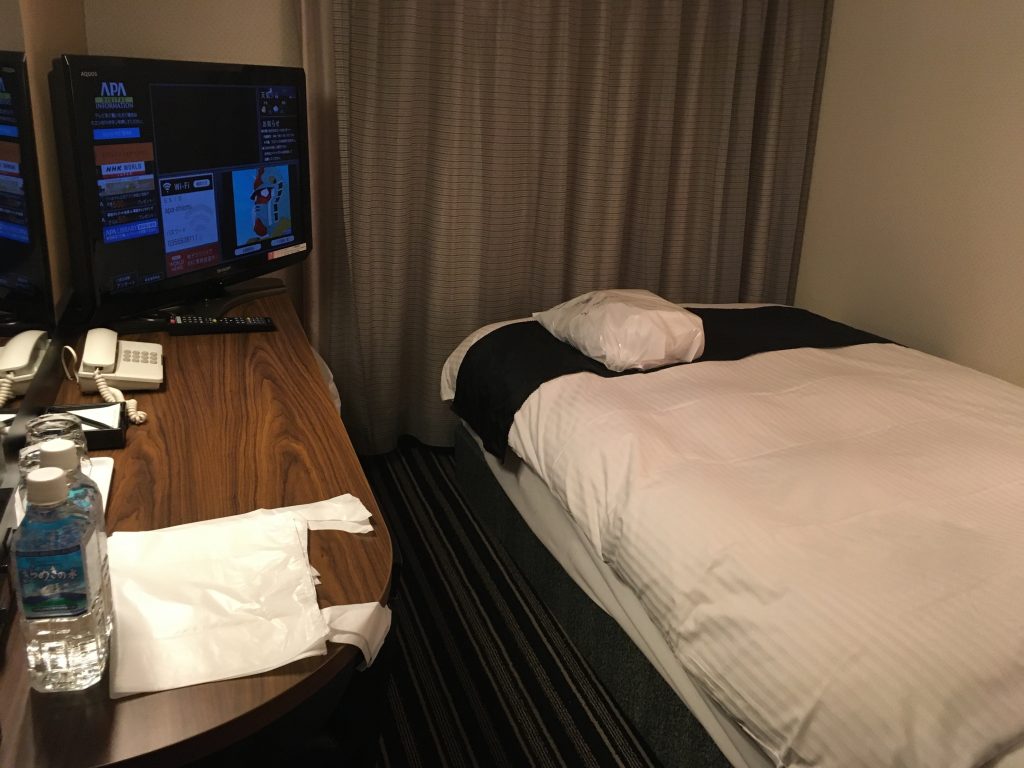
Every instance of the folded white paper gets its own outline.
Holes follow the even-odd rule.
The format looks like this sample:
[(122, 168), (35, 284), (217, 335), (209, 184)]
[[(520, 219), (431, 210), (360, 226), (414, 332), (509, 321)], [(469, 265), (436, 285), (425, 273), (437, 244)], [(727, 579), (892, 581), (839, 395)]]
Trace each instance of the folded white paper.
[[(71, 410), (70, 413), (77, 416), (104, 424), (107, 428), (116, 429), (120, 426), (120, 421), (122, 410), (120, 403), (115, 403), (105, 406), (84, 408), (80, 410)], [(82, 426), (83, 431), (94, 431), (100, 428), (83, 421)]]
[(114, 459), (107, 457), (98, 457), (94, 458), (90, 458), (83, 464), (83, 468), (88, 476), (96, 483), (101, 494), (105, 510), (108, 501), (114, 466)]

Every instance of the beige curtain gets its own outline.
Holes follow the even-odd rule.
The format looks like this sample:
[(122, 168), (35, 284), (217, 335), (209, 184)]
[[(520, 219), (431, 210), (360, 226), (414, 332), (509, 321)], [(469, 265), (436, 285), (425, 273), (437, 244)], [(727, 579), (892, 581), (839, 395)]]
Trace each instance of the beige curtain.
[(440, 0), (310, 2), (303, 4), (304, 55), (311, 96), (317, 231), (316, 254), (309, 264), (307, 321), (340, 386), (345, 421), (360, 452), (386, 451), (405, 432), (431, 444), (449, 444), (454, 421), (438, 395), (440, 367), (453, 346), (481, 324), (525, 315), (591, 289), (642, 286), (675, 301), (789, 301), (794, 289), (831, 5), (830, 0), (696, 1), (593, 0), (516, 2)]

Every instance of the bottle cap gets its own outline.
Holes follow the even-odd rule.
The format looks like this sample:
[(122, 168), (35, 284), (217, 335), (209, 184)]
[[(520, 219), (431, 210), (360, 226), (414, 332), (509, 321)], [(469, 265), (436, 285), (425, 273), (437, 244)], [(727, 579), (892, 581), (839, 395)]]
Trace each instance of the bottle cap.
[(80, 467), (80, 460), (77, 447), (72, 441), (65, 438), (54, 438), (43, 442), (39, 444), (40, 467), (58, 467), (66, 471)]
[(27, 503), (39, 505), (52, 505), (64, 501), (68, 494), (68, 485), (64, 469), (57, 467), (47, 467), (31, 470), (26, 479)]

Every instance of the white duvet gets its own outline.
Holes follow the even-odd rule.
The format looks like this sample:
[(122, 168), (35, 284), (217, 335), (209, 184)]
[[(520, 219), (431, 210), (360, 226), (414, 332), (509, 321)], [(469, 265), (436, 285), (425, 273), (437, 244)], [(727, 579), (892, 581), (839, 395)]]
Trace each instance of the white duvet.
[(545, 383), (520, 408), (510, 433), (509, 445), (544, 479), (606, 561), (635, 591), (681, 662), (781, 765), (976, 767), (1024, 743), (1024, 389), (895, 344), (871, 344), (833, 350), (800, 349), (760, 354), (735, 362), (709, 362), (617, 379), (578, 374)]

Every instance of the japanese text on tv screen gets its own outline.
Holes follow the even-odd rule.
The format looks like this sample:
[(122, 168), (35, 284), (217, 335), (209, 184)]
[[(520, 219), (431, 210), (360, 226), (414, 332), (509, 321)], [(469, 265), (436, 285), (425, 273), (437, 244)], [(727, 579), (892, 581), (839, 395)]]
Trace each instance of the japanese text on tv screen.
[(83, 87), (91, 89), (86, 104), (95, 172), (102, 257), (95, 266), (103, 291), (126, 291), (256, 255), (269, 260), (294, 252), (304, 232), (296, 231), (293, 208), (301, 169), (298, 89), (289, 85), (162, 83), (128, 78), (106, 79), (101, 71)]

